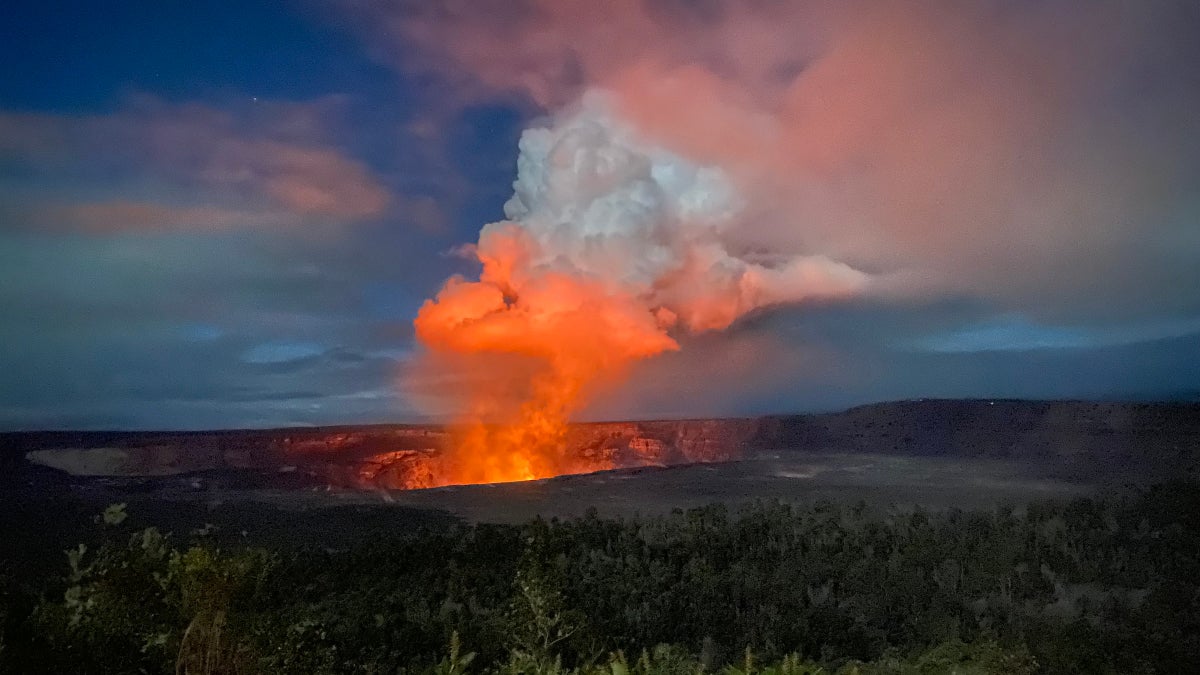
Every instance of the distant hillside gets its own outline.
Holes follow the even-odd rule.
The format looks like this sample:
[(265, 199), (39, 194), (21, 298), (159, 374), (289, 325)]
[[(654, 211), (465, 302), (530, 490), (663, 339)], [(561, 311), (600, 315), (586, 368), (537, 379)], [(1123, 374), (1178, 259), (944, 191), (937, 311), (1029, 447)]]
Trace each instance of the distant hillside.
[(780, 448), (828, 447), (858, 452), (1001, 457), (1018, 456), (1074, 456), (1084, 454), (1096, 456), (1137, 458), (1149, 455), (1200, 452), (1200, 404), (1178, 403), (1121, 403), (1070, 401), (968, 400), (921, 399), (865, 405), (837, 413), (772, 417), (775, 426), (765, 426), (759, 443)]

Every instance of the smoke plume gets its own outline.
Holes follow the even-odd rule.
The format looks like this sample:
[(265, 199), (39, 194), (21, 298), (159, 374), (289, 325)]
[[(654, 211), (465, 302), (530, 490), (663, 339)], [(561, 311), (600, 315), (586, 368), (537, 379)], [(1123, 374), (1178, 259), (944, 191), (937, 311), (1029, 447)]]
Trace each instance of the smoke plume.
[(435, 482), (484, 482), (535, 478), (606, 466), (566, 453), (562, 442), (568, 420), (601, 388), (616, 381), (631, 362), (680, 348), (674, 333), (721, 330), (752, 310), (772, 305), (842, 297), (859, 292), (871, 281), (867, 274), (824, 256), (797, 252), (764, 256), (729, 248), (725, 235), (746, 217), (737, 188), (721, 168), (697, 164), (655, 145), (617, 115), (609, 97), (592, 91), (548, 126), (529, 129), (522, 135), (513, 197), (505, 204), (506, 220), (486, 225), (471, 252), (483, 266), (478, 280), (453, 277), (419, 311), (415, 331), (441, 369), (449, 369), (469, 380), (454, 405), (463, 419), (459, 442), (445, 459)]

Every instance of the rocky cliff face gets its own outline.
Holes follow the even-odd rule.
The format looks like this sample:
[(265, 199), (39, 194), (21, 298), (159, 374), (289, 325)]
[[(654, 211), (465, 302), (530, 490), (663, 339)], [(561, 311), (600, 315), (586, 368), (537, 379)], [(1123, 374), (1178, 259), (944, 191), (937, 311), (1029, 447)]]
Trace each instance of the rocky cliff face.
[(763, 427), (759, 440), (763, 445), (781, 448), (826, 447), (841, 451), (979, 457), (1080, 457), (1134, 460), (1200, 452), (1200, 404), (1147, 404), (1052, 401), (976, 400), (913, 400), (863, 406), (838, 413), (774, 418), (774, 427)]
[[(1192, 464), (1200, 454), (1200, 404), (1135, 404), (1067, 402), (921, 400), (869, 405), (838, 413), (742, 419), (661, 421), (580, 424), (572, 426), (566, 441), (571, 451), (608, 460), (615, 466), (660, 465), (735, 460), (759, 452), (801, 451), (984, 457), (1051, 457), (1117, 465), (1124, 463)], [(377, 426), (192, 433), (75, 433), (11, 434), (0, 437), (9, 458), (20, 452), (31, 462), (80, 476), (160, 476), (186, 473), (242, 470), (267, 475), (282, 473), (304, 475), (319, 483), (356, 487), (420, 485), (421, 460), (435, 455), (450, 441), (445, 429), (436, 426), (390, 425)]]

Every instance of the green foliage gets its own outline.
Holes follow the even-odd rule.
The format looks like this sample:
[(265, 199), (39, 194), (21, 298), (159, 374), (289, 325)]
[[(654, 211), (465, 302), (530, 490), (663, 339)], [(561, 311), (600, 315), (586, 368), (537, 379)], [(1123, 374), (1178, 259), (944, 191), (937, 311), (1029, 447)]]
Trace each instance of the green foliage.
[(508, 669), (513, 672), (549, 672), (562, 670), (562, 649), (571, 638), (580, 632), (584, 625), (583, 613), (567, 608), (562, 589), (566, 584), (566, 572), (559, 559), (548, 556), (545, 530), (535, 527), (526, 540), (526, 545), (515, 579), (515, 591), (510, 611), (506, 618), (510, 659)]
[(462, 653), (458, 632), (454, 632), (451, 636), (448, 655), (439, 662), (431, 671), (431, 675), (464, 675), (475, 657), (474, 652)]
[(95, 518), (96, 522), (108, 526), (119, 526), (127, 519), (128, 515), (125, 503), (115, 503), (108, 506), (103, 513)]
[[(758, 666), (753, 650), (745, 649), (741, 663), (727, 666), (720, 671), (720, 675), (1028, 675), (1035, 672), (1035, 663), (1023, 650), (1009, 651), (1002, 649), (994, 642), (985, 641), (973, 644), (954, 642), (941, 645), (908, 659), (888, 657), (869, 663), (853, 662), (831, 671), (816, 663), (804, 660), (797, 654), (786, 655), (778, 661)], [(623, 652), (611, 653), (606, 662), (565, 669), (560, 661), (554, 660), (541, 664), (526, 662), (515, 665), (511, 661), (498, 670), (502, 673), (521, 673), (527, 675), (702, 675), (707, 671), (702, 661), (680, 649), (669, 645), (658, 645), (652, 650), (643, 650), (639, 658), (630, 664)], [(451, 664), (462, 662), (461, 657), (456, 657), (458, 646), (452, 641), (449, 657), (427, 672), (436, 675), (466, 673), (471, 659), (466, 659), (461, 668), (449, 670)]]
[(0, 672), (5, 672), (4, 668), (6, 659), (5, 655), (6, 645), (6, 637), (8, 632), (9, 612), (9, 603), (8, 582), (4, 575), (0, 573)]
[[(170, 546), (169, 537), (153, 527), (131, 532), (125, 541), (111, 539), (93, 553), (83, 544), (67, 552), (68, 569), (61, 601), (43, 604), (32, 619), (60, 656), (89, 664), (90, 672), (173, 671), (185, 673), (224, 673), (245, 670), (239, 664), (246, 658), (246, 646), (230, 636), (230, 629), (238, 630), (273, 564), (272, 556), (256, 548), (224, 553), (200, 543), (181, 550)], [(107, 509), (100, 520), (107, 526), (119, 526), (125, 519), (123, 504)]]
[(315, 546), (298, 550), (218, 549), (208, 528), (186, 543), (151, 528), (128, 532), (122, 508), (111, 508), (99, 519), (108, 535), (103, 545), (69, 550), (65, 574), (10, 618), (2, 658), (16, 672), (472, 673), (576, 673), (580, 675), (840, 675), (872, 675), (1187, 672), (1200, 657), (1200, 490), (1195, 484), (1161, 486), (1129, 500), (1050, 502), (988, 512), (871, 511), (822, 503), (804, 507), (764, 502), (735, 513), (720, 505), (649, 519), (534, 521), (522, 526), (476, 525), (379, 538), (336, 550)]
[(1007, 650), (992, 640), (983, 640), (970, 645), (954, 639), (941, 644), (923, 653), (908, 659), (892, 656), (887, 656), (871, 664), (856, 664), (847, 667), (855, 668), (864, 675), (1031, 675), (1037, 672), (1037, 663), (1022, 646)]

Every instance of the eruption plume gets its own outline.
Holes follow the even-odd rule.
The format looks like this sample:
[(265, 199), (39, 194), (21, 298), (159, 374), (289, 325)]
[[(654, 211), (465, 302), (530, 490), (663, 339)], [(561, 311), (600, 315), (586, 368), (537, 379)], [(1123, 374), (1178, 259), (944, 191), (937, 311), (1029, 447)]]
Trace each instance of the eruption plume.
[(759, 256), (729, 249), (725, 237), (746, 216), (735, 184), (720, 167), (699, 165), (652, 143), (618, 115), (606, 94), (591, 92), (548, 126), (527, 129), (521, 137), (515, 193), (503, 208), (508, 219), (485, 226), (470, 252), (483, 266), (477, 281), (454, 276), (420, 309), (414, 326), (431, 364), (459, 384), (450, 400), (459, 419), (456, 444), (430, 468), (429, 485), (523, 480), (612, 467), (609, 459), (571, 455), (564, 444), (567, 423), (600, 387), (615, 385), (632, 362), (679, 348), (678, 332), (720, 330), (758, 307), (854, 294), (868, 282), (868, 275), (820, 255)]

